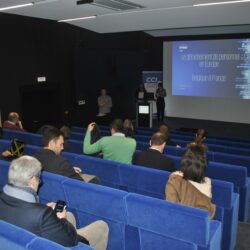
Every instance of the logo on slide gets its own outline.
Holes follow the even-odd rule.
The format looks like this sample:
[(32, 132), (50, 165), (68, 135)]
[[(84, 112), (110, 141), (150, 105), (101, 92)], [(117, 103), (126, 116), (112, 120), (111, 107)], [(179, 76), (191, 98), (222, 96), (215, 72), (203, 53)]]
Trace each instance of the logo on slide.
[(182, 52), (188, 49), (188, 45), (180, 45), (179, 48), (179, 52)]
[(161, 83), (162, 81), (157, 79), (159, 78), (157, 77), (147, 77), (146, 79), (146, 83)]

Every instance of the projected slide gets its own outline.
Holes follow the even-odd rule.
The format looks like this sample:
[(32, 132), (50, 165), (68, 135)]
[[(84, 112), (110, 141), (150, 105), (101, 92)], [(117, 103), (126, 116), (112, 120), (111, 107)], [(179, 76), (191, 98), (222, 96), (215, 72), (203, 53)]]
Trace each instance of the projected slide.
[(172, 47), (172, 96), (196, 96), (219, 97), (223, 97), (245, 99), (250, 99), (250, 39), (230, 39), (228, 40), (183, 41), (177, 42), (173, 42)]

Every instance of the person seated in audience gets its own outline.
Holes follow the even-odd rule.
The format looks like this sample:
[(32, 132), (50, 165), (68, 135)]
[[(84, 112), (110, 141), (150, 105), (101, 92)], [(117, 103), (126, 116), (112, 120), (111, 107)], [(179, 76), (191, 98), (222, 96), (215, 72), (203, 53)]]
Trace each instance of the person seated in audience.
[(67, 126), (62, 126), (60, 129), (60, 130), (62, 133), (64, 137), (64, 151), (70, 151), (70, 149), (69, 142), (68, 142), (71, 136), (71, 129)]
[(4, 129), (16, 130), (20, 131), (24, 131), (24, 129), (21, 121), (20, 118), (19, 114), (15, 112), (11, 112), (8, 116), (8, 120), (4, 121), (3, 126)]
[(123, 125), (124, 133), (126, 137), (130, 137), (133, 138), (134, 136), (134, 127), (132, 121), (129, 119), (125, 119)]
[(165, 135), (166, 141), (166, 145), (180, 147), (179, 145), (172, 141), (169, 134), (170, 134), (169, 128), (168, 125), (164, 124), (161, 124), (159, 128), (159, 132)]
[(39, 199), (37, 192), (40, 183), (41, 163), (33, 157), (29, 156), (23, 156), (11, 162), (8, 175), (8, 184), (4, 186), (3, 190), (0, 194), (0, 219), (29, 231), (39, 236), (55, 242), (66, 247), (72, 247), (76, 245), (80, 242), (91, 245), (94, 249), (106, 250), (109, 230), (107, 223), (100, 220), (79, 229), (76, 229), (75, 224), (75, 219), (73, 214), (68, 212), (67, 213), (65, 207), (62, 212), (58, 212), (54, 211), (55, 207), (55, 203), (51, 202), (46, 205), (39, 203)]
[(216, 206), (211, 202), (212, 196), (211, 185), (211, 181), (209, 177), (205, 177), (205, 173), (207, 166), (207, 161), (206, 154), (203, 147), (197, 144), (190, 144), (182, 158), (180, 165), (180, 171), (175, 172), (171, 174), (165, 188), (165, 193), (167, 201), (173, 202), (206, 210), (209, 212), (211, 220), (213, 219), (216, 211)]
[[(90, 137), (90, 143), (93, 144), (99, 140), (101, 139), (101, 132), (99, 126), (96, 124), (95, 124), (92, 131), (91, 130)], [(92, 156), (102, 158), (103, 156), (101, 151), (93, 154), (90, 155)]]
[(34, 157), (38, 159), (41, 163), (44, 171), (47, 171), (52, 173), (61, 175), (78, 180), (84, 180), (85, 182), (89, 182), (99, 184), (100, 182), (99, 178), (93, 175), (89, 175), (81, 173), (81, 169), (78, 167), (72, 167), (69, 161), (65, 158), (60, 155), (61, 152), (64, 148), (64, 138), (62, 132), (55, 128), (53, 128), (44, 132), (43, 137), (43, 141), (44, 147), (34, 154)]
[(133, 159), (133, 164), (138, 165), (149, 167), (153, 168), (172, 172), (176, 170), (174, 166), (174, 161), (170, 158), (164, 155), (163, 154), (164, 149), (166, 144), (165, 139), (166, 141), (165, 136), (161, 133), (159, 132), (155, 132), (151, 138), (150, 143), (150, 148), (145, 151), (139, 152), (140, 153), (135, 153)]
[(136, 147), (136, 142), (134, 139), (126, 137), (123, 131), (123, 121), (120, 119), (116, 119), (110, 124), (111, 132), (111, 136), (107, 136), (103, 137), (95, 143), (91, 144), (90, 138), (90, 134), (96, 124), (91, 122), (88, 126), (86, 134), (84, 140), (83, 152), (86, 154), (91, 154), (102, 151), (104, 159), (112, 160), (120, 162), (125, 163), (131, 164), (133, 155), (135, 151)]
[(198, 129), (196, 134), (195, 137), (194, 142), (193, 140), (192, 144), (196, 144), (201, 146), (205, 149), (203, 150), (208, 150), (208, 148), (206, 144), (204, 144), (204, 141), (206, 138), (207, 133), (205, 129)]

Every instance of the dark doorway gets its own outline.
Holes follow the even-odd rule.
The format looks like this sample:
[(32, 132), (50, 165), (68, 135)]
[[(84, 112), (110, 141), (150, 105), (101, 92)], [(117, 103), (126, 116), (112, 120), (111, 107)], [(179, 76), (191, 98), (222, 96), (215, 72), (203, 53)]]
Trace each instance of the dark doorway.
[(43, 83), (45, 84), (24, 86), (20, 87), (22, 118), (23, 122), (26, 129), (31, 132), (35, 132), (42, 126), (46, 124), (50, 125), (57, 126), (61, 125), (62, 121), (62, 115), (61, 104), (62, 102), (60, 84), (55, 84)]

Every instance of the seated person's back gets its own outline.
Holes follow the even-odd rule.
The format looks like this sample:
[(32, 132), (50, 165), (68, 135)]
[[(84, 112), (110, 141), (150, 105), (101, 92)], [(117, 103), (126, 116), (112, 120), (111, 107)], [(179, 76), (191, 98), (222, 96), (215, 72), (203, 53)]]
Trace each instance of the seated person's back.
[(111, 132), (112, 136), (107, 136), (102, 138), (93, 144), (90, 143), (90, 133), (93, 129), (94, 123), (89, 124), (85, 137), (84, 142), (84, 150), (83, 150), (85, 154), (93, 154), (102, 151), (104, 159), (112, 160), (124, 163), (131, 163), (133, 154), (136, 148), (136, 141), (131, 138), (126, 138), (123, 132), (123, 123), (121, 119), (117, 119), (112, 122), (111, 127)]
[(158, 132), (154, 134), (153, 135), (150, 141), (150, 145), (151, 147), (145, 151), (135, 153), (133, 159), (133, 164), (138, 165), (149, 167), (157, 169), (164, 170), (172, 172), (175, 171), (174, 165), (174, 161), (170, 158), (162, 154), (164, 150), (166, 142), (165, 136), (161, 133)]
[(87, 182), (99, 183), (101, 181), (96, 179), (98, 178), (91, 175), (87, 175), (81, 174), (81, 170), (77, 167), (72, 167), (69, 161), (65, 158), (60, 155), (61, 151), (63, 150), (64, 146), (63, 147), (64, 140), (62, 132), (55, 128), (51, 128), (44, 132), (43, 137), (43, 141), (44, 147), (34, 154), (34, 157), (38, 159), (42, 163), (42, 170), (61, 175), (71, 178), (79, 180), (84, 180)]
[(21, 121), (20, 118), (19, 114), (15, 112), (11, 112), (8, 116), (8, 120), (4, 121), (3, 126), (3, 128), (13, 130), (24, 131), (24, 129)]
[(74, 215), (66, 211), (65, 205), (60, 211), (56, 210), (56, 204), (53, 202), (46, 204), (40, 204), (37, 192), (40, 183), (41, 163), (33, 157), (28, 156), (24, 156), (12, 162), (9, 169), (8, 178), (8, 184), (4, 186), (3, 190), (0, 194), (0, 219), (25, 229), (39, 236), (55, 242), (66, 247), (71, 247), (77, 245), (79, 241), (90, 245), (94, 248), (102, 250), (106, 250), (108, 235), (108, 225), (103, 221), (95, 221), (83, 228), (77, 229), (76, 227)]
[(216, 207), (211, 201), (212, 197), (212, 193), (211, 180), (207, 177), (205, 177), (205, 173), (207, 166), (207, 161), (204, 148), (202, 146), (194, 144), (190, 144), (186, 152), (183, 156), (180, 165), (180, 171), (172, 173), (169, 179), (165, 190), (166, 200), (173, 202), (206, 210), (210, 213), (210, 218), (213, 219), (215, 214)]
[(25, 156), (12, 162), (9, 170), (8, 181), (9, 184), (4, 187), (3, 191), (0, 195), (0, 219), (21, 227), (37, 235), (56, 242), (65, 246), (73, 246), (77, 244), (80, 239), (74, 227), (64, 219), (59, 219), (54, 211), (48, 206), (38, 203), (38, 197), (36, 193), (39, 183), (39, 178), (41, 170), (41, 165), (34, 157)]

